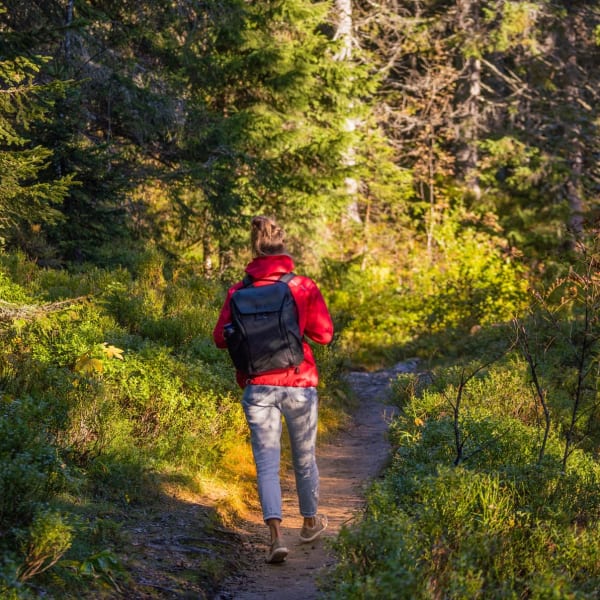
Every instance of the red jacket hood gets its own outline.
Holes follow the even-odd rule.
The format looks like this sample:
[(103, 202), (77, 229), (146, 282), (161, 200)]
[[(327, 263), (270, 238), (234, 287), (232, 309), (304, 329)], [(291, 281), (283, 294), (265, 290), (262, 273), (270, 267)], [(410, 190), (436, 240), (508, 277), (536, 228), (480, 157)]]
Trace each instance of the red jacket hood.
[(246, 267), (245, 272), (255, 279), (268, 278), (271, 276), (280, 276), (285, 273), (293, 271), (295, 267), (293, 259), (288, 255), (270, 255), (254, 258)]

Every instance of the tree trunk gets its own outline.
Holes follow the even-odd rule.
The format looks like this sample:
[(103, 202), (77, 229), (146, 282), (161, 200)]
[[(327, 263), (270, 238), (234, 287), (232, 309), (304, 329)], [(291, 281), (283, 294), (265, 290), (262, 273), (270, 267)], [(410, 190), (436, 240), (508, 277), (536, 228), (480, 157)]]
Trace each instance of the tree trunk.
[(71, 55), (71, 32), (70, 27), (73, 20), (74, 0), (68, 0), (66, 15), (66, 27), (64, 44), (65, 46), (65, 59), (67, 63), (70, 61)]
[(203, 259), (203, 271), (206, 276), (211, 276), (213, 272), (213, 263), (212, 256), (214, 249), (213, 245), (212, 240), (209, 233), (205, 231), (202, 239)]
[[(334, 39), (341, 40), (341, 48), (336, 57), (337, 60), (344, 61), (348, 61), (352, 59), (352, 48), (353, 44), (352, 33), (353, 22), (352, 21), (352, 4), (351, 0), (336, 0), (335, 4), (337, 20), (337, 27)], [(349, 202), (346, 212), (346, 216), (349, 220), (357, 222), (362, 222), (358, 206), (358, 181), (353, 177), (349, 176), (345, 178), (345, 187)], [(346, 149), (342, 158), (344, 166), (350, 168), (354, 166), (356, 162), (355, 157), (355, 149), (351, 146)], [(358, 124), (356, 119), (347, 118), (344, 125), (344, 130), (351, 134), (355, 131)]]
[(337, 27), (334, 39), (342, 41), (342, 47), (336, 58), (339, 60), (350, 60), (352, 57), (352, 28), (353, 24), (352, 19), (352, 4), (351, 0), (336, 0), (335, 3), (337, 18)]
[[(569, 150), (568, 161), (570, 166), (568, 179), (565, 185), (565, 192), (569, 207), (569, 216), (568, 227), (576, 239), (583, 233), (583, 222), (584, 204), (582, 192), (583, 159), (584, 155), (583, 144), (583, 133), (581, 125), (577, 120), (578, 110), (574, 110), (574, 118), (569, 135)], [(566, 27), (566, 35), (569, 53), (566, 63), (567, 91), (567, 102), (572, 106), (577, 107), (580, 99), (580, 69), (577, 62), (577, 53), (576, 48), (577, 34), (575, 28), (575, 23), (568, 23)]]
[[(473, 56), (467, 56), (464, 64), (462, 78), (464, 90), (461, 95), (459, 88), (458, 111), (460, 116), (459, 131), (459, 148), (457, 152), (457, 165), (468, 189), (477, 200), (481, 195), (478, 174), (478, 146), (480, 119), (481, 91), (481, 60)], [(470, 0), (460, 0), (457, 4), (457, 29), (461, 32), (467, 32), (469, 36), (476, 35), (479, 29), (477, 10), (477, 4)]]
[(480, 59), (472, 57), (468, 59), (467, 74), (469, 85), (469, 96), (466, 105), (466, 118), (464, 126), (464, 140), (465, 144), (464, 163), (464, 171), (465, 183), (476, 199), (479, 199), (481, 195), (478, 173), (478, 163), (479, 159), (478, 152), (479, 130), (479, 124), (480, 120), (479, 113), (481, 90), (481, 63)]

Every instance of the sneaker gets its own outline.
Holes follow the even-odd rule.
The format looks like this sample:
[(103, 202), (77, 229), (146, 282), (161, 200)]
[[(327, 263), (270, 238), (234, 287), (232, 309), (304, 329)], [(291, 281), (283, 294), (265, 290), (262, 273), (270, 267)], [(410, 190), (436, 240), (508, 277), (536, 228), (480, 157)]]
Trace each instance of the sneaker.
[(285, 560), (289, 552), (288, 548), (284, 545), (283, 541), (279, 537), (271, 544), (266, 560), (266, 562), (270, 564), (281, 563)]
[(316, 519), (316, 523), (314, 527), (302, 527), (300, 534), (300, 541), (304, 543), (312, 542), (320, 536), (322, 532), (326, 529), (328, 524), (328, 520), (326, 516), (322, 514), (320, 514), (315, 517)]

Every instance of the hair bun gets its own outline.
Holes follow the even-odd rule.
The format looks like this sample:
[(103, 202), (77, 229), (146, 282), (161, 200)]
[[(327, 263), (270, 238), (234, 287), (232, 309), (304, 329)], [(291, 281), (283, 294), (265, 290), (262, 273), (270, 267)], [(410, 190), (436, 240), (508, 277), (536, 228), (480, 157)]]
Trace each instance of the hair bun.
[(285, 232), (273, 219), (263, 216), (254, 216), (251, 222), (252, 229), (251, 236), (252, 248), (254, 256), (281, 254), (285, 253)]

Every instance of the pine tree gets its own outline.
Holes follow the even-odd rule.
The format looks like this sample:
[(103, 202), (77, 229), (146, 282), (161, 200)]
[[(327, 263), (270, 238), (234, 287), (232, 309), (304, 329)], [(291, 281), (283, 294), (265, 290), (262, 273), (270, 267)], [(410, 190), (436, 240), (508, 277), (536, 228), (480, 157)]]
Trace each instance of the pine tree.
[[(62, 102), (55, 105), (53, 120), (35, 130), (38, 141), (53, 147), (55, 166), (60, 173), (76, 173), (80, 186), (73, 188), (60, 209), (66, 220), (53, 231), (53, 241), (69, 258), (92, 256), (106, 239), (118, 239), (127, 233), (119, 230), (127, 206), (141, 233), (157, 238), (166, 250), (179, 254), (200, 244), (207, 268), (218, 244), (223, 257), (247, 215), (257, 212), (271, 212), (300, 228), (335, 215), (347, 200), (342, 189), (349, 167), (340, 159), (354, 134), (345, 130), (344, 123), (364, 106), (354, 101), (373, 87), (366, 70), (351, 62), (335, 61), (338, 43), (332, 39), (330, 3), (307, 0), (244, 2), (237, 0), (213, 2), (171, 2), (160, 0), (116, 3), (106, 0), (62, 4), (55, 0), (25, 6), (15, 0), (6, 0), (11, 7), (7, 21), (30, 46), (53, 57), (44, 74), (76, 82)], [(153, 199), (143, 198), (145, 189)]]
[(49, 57), (40, 68), (40, 76), (46, 81), (69, 82), (62, 97), (49, 106), (46, 120), (31, 127), (30, 134), (40, 145), (53, 148), (52, 167), (57, 174), (76, 174), (77, 184), (56, 208), (63, 217), (47, 232), (50, 241), (66, 259), (100, 260), (103, 246), (109, 255), (127, 250), (135, 229), (142, 234), (152, 234), (152, 225), (146, 221), (144, 202), (135, 202), (134, 191), (150, 178), (159, 178), (165, 171), (164, 163), (172, 145), (168, 132), (173, 130), (173, 109), (178, 95), (171, 92), (163, 64), (171, 59), (167, 53), (149, 43), (157, 33), (168, 36), (171, 21), (179, 19), (177, 7), (162, 1), (115, 3), (110, 1), (66, 3), (56, 0), (35, 1), (24, 4), (15, 0), (5, 0), (8, 10), (2, 20), (13, 33), (12, 45), (21, 52), (35, 52)]
[(185, 73), (187, 78), (190, 110), (182, 135), (185, 173), (179, 197), (181, 215), (189, 218), (187, 234), (194, 234), (192, 222), (196, 222), (198, 239), (218, 233), (222, 254), (250, 214), (258, 212), (276, 213), (289, 229), (306, 227), (339, 213), (348, 200), (343, 190), (348, 167), (341, 158), (351, 142), (351, 133), (345, 130), (346, 119), (363, 108), (352, 100), (368, 93), (373, 86), (365, 70), (354, 64), (336, 60), (337, 44), (327, 33), (331, 30), (329, 3), (301, 0), (257, 2), (210, 3), (209, 13), (199, 15), (185, 42)]
[(52, 150), (37, 143), (28, 134), (38, 125), (46, 121), (54, 103), (65, 91), (61, 84), (40, 82), (39, 75), (44, 61), (40, 56), (13, 55), (9, 37), (11, 33), (6, 27), (2, 27), (0, 44), (0, 128), (0, 246), (19, 246), (35, 253), (34, 243), (43, 241), (44, 230), (62, 220), (59, 205), (67, 195), (73, 184), (73, 176), (59, 176), (51, 169), (53, 154)]

